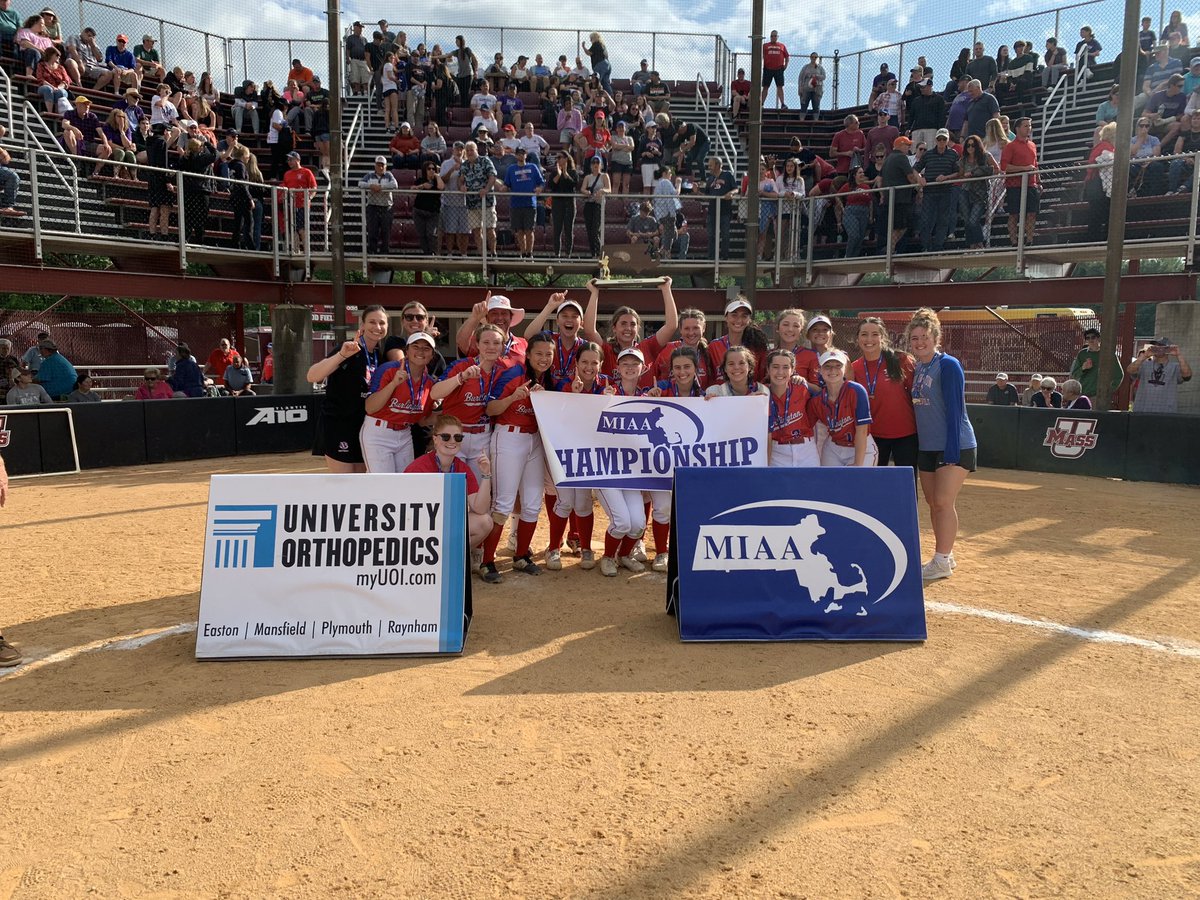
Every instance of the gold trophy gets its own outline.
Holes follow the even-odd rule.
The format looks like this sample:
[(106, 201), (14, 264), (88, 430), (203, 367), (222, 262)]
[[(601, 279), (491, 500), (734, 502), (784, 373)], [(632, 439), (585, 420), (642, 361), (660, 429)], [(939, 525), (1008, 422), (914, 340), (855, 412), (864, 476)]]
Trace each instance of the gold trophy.
[[(666, 281), (666, 276), (625, 278), (612, 278), (609, 255), (605, 254), (600, 257), (599, 277), (593, 281), (598, 287), (613, 288), (639, 288), (660, 285)], [(644, 244), (637, 244), (626, 247), (613, 248), (614, 260), (622, 269), (637, 274), (655, 267), (658, 263), (646, 252)]]

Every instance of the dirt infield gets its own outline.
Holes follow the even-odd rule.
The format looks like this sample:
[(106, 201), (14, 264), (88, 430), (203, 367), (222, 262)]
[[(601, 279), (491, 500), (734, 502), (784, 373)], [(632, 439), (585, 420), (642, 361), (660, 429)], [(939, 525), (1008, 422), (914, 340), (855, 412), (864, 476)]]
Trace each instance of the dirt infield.
[[(0, 830), (0, 898), (127, 897), (970, 897), (1126, 896), (1157, 898), (1200, 895), (1200, 722), (1200, 618), (1195, 599), (1200, 556), (1197, 489), (987, 470), (969, 480), (960, 504), (964, 532), (957, 575), (928, 589), (930, 641), (923, 645), (681, 645), (662, 609), (664, 578), (654, 574), (606, 579), (574, 567), (533, 578), (512, 572), (497, 589), (479, 585), (466, 654), (457, 659), (196, 663), (193, 633), (156, 633), (195, 620), (208, 476), (216, 472), (312, 471), (313, 459), (296, 455), (92, 472), (76, 477), (16, 481), (0, 522), (5, 572), (0, 626), (35, 661), (0, 677), (0, 776), (7, 820)], [(1082, 628), (1076, 635), (1035, 627), (1018, 616)], [(150, 640), (101, 645), (141, 633)], [(1012, 616), (980, 619), (977, 608)]]

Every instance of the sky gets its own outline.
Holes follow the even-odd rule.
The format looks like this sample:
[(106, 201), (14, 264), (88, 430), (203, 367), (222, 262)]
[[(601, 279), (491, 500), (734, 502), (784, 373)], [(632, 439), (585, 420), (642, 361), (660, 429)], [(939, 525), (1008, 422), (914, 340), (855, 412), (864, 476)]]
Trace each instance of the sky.
[[(425, 0), (420, 5), (422, 22), (444, 23), (444, 27), (395, 23), (408, 32), (411, 46), (423, 38), (447, 45), (461, 32), (482, 61), (502, 47), (510, 64), (518, 53), (543, 53), (551, 63), (562, 52), (572, 58), (579, 51), (572, 26), (576, 24), (585, 39), (592, 30), (605, 34), (616, 77), (628, 77), (644, 56), (668, 78), (712, 77), (717, 46), (713, 34), (721, 35), (733, 51), (749, 48), (751, 0), (648, 0), (600, 3), (595, 0), (556, 0), (540, 20), (560, 33), (513, 26), (514, 10), (521, 8), (510, 0)], [(1055, 3), (1032, 0), (986, 0), (982, 3), (919, 4), (880, 0), (823, 2), (818, 15), (798, 14), (804, 5), (768, 0), (764, 9), (764, 31), (776, 29), (795, 57), (818, 51), (829, 71), (835, 49), (843, 54), (839, 78), (844, 94), (868, 83), (882, 61), (894, 71), (909, 67), (922, 52), (939, 77), (945, 76), (958, 49), (971, 43), (972, 30), (937, 38), (913, 40), (1018, 15), (1033, 14), (1020, 22), (985, 28), (977, 35), (991, 47), (1026, 37), (1040, 45), (1056, 28)], [(111, 5), (138, 9), (141, 14), (123, 13), (84, 1), (84, 16), (102, 37), (122, 29), (136, 41), (145, 32), (163, 36), (164, 58), (183, 57), (185, 69), (220, 71), (226, 64), (222, 41), (177, 26), (159, 26), (157, 16), (226, 37), (293, 36), (290, 51), (323, 73), (321, 40), (326, 32), (325, 5), (317, 0), (271, 0), (247, 5), (224, 0), (110, 0)], [(1100, 58), (1109, 60), (1118, 48), (1122, 6), (1117, 0), (1102, 0), (1062, 12), (1057, 21), (1060, 40), (1074, 42), (1080, 24), (1091, 24), (1108, 51)], [(260, 69), (287, 71), (289, 46), (278, 42), (238, 42), (233, 48), (230, 77), (263, 79)], [(345, 26), (357, 18), (370, 24), (416, 5), (379, 2), (343, 2), (342, 16)], [(74, 2), (60, 9), (69, 32), (76, 31), (77, 6)], [(910, 41), (901, 60), (898, 46), (862, 54), (861, 62), (856, 52), (901, 41)], [(1182, 6), (1186, 20), (1192, 12), (1200, 35), (1200, 0), (1195, 10)], [(1146, 2), (1143, 9), (1157, 21), (1160, 6)], [(29, 0), (16, 0), (18, 12)]]

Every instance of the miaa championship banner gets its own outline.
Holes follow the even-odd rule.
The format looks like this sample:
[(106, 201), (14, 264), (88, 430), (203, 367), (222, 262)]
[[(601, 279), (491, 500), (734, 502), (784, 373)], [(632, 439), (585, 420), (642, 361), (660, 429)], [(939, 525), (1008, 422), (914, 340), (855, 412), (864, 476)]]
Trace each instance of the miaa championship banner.
[(470, 588), (466, 578), (466, 481), (463, 475), (350, 474), (344, 475), (218, 475), (211, 478), (196, 647), (196, 658), (340, 656), (461, 653), (470, 616)]
[(739, 470), (676, 470), (667, 609), (676, 615), (683, 640), (857, 640), (914, 641), (926, 639), (916, 501), (912, 469), (905, 467), (776, 468)]
[(766, 396), (714, 398), (637, 397), (544, 392), (534, 392), (532, 398), (552, 480), (558, 486), (632, 489), (670, 491), (675, 470), (689, 467), (741, 468), (767, 465), (768, 413)]

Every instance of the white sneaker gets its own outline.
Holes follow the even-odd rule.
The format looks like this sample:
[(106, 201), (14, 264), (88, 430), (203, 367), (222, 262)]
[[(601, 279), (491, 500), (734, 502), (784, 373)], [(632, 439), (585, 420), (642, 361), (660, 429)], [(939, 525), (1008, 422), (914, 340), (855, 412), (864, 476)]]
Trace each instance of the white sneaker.
[(648, 557), (646, 553), (644, 542), (641, 538), (635, 544), (630, 556), (633, 559), (641, 563), (645, 563), (648, 562)]
[(600, 559), (599, 567), (602, 575), (608, 577), (615, 577), (618, 573), (618, 568), (616, 560), (610, 557), (605, 556)]
[(651, 567), (653, 571), (666, 573), (668, 570), (669, 555), (666, 553), (658, 553), (653, 561)]
[(590, 550), (582, 550), (581, 555), (580, 568), (584, 570), (590, 570), (596, 566), (594, 551)]
[(641, 573), (645, 571), (645, 567), (643, 563), (631, 556), (618, 557), (617, 562), (626, 569), (636, 574)]
[(953, 570), (949, 560), (943, 562), (934, 558), (922, 567), (922, 576), (923, 582), (929, 582), (950, 577), (952, 574)]
[(560, 551), (556, 549), (546, 551), (544, 567), (548, 570), (553, 571), (560, 571), (562, 568), (561, 556)]
[(957, 565), (956, 559), (955, 559), (953, 551), (949, 555), (949, 561), (951, 569), (956, 569)]

